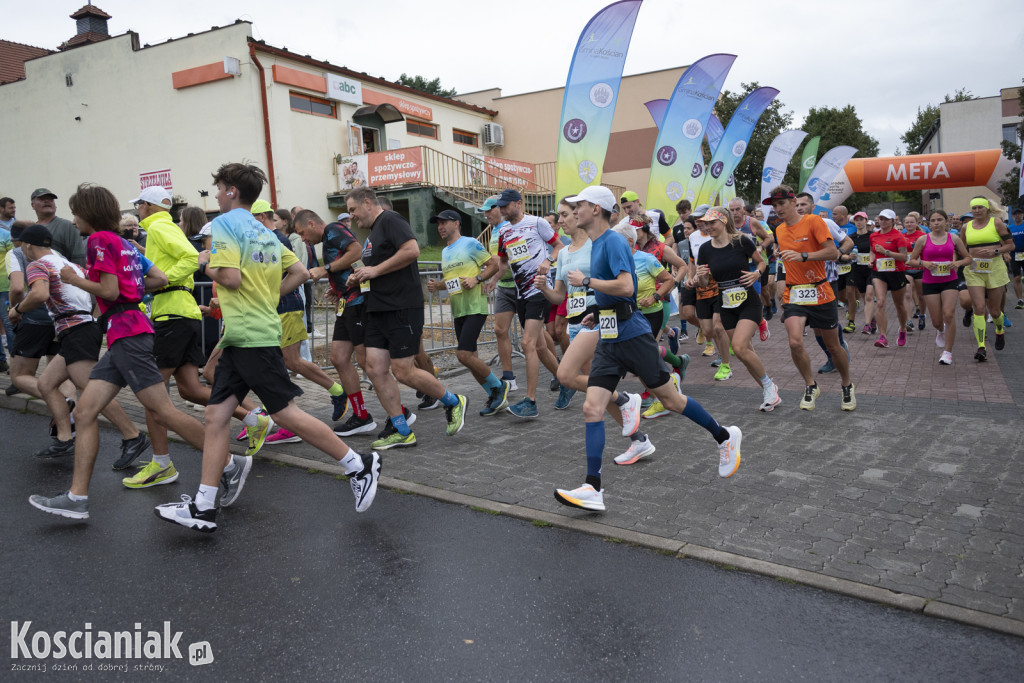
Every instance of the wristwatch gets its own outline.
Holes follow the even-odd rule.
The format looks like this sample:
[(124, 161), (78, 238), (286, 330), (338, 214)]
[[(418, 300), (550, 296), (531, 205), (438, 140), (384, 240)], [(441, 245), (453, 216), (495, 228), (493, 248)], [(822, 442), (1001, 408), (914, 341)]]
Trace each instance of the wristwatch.
[(661, 301), (661, 297), (659, 293), (657, 291), (652, 295), (655, 302), (657, 302)]
[(557, 260), (557, 258), (553, 258), (549, 257), (546, 259), (549, 263), (550, 264), (555, 264)]
[(589, 288), (590, 286), (591, 279), (588, 275), (588, 277), (584, 277), (582, 281), (582, 286), (585, 288)]
[(483, 280), (480, 275), (481, 274), (477, 274), (475, 278), (478, 283), (482, 283), (483, 281)]
[(808, 259), (808, 253), (806, 252), (801, 252), (802, 261), (806, 262)]

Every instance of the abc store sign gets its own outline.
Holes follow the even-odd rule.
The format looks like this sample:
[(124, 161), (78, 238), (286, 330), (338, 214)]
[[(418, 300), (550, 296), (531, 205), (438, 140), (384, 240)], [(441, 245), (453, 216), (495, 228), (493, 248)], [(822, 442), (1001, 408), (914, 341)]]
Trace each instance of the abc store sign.
[(360, 106), (363, 104), (361, 83), (332, 74), (325, 74), (327, 82), (327, 96), (332, 99)]

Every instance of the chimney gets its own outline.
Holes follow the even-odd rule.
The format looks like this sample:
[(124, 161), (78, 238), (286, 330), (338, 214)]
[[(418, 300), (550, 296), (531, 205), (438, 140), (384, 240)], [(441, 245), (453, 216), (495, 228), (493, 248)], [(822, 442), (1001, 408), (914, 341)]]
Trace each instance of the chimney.
[(60, 49), (65, 49), (83, 44), (99, 42), (109, 37), (107, 22), (111, 16), (92, 4), (86, 4), (69, 17), (76, 20), (77, 34), (63, 44)]

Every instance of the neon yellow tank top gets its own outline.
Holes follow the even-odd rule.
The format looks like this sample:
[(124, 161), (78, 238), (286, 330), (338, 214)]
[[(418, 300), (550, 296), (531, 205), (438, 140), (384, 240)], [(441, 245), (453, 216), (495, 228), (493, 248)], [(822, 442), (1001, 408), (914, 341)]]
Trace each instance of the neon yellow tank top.
[(964, 231), (967, 247), (978, 246), (986, 246), (995, 244), (999, 244), (1002, 240), (997, 231), (994, 217), (990, 217), (989, 222), (983, 228), (975, 228), (973, 221), (969, 221)]

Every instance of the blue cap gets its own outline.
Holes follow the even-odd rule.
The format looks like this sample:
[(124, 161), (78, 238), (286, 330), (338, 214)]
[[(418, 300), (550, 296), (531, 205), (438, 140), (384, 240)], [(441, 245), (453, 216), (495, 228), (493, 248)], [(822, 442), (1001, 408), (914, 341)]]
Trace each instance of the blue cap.
[(511, 189), (504, 189), (496, 202), (497, 206), (502, 207), (506, 206), (514, 201), (522, 201), (522, 195), (517, 190)]
[(498, 195), (494, 195), (496, 196), (488, 197), (480, 208), (476, 209), (476, 213), (484, 213), (492, 209), (497, 205)]

